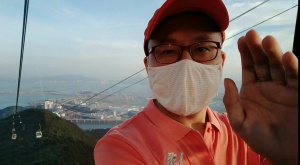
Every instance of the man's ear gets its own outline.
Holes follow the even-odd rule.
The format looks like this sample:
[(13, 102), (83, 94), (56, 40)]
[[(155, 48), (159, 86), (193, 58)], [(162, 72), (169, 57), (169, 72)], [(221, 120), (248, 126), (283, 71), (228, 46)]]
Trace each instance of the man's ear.
[(222, 67), (223, 69), (226, 58), (226, 53), (223, 51), (221, 51), (222, 59)]
[(147, 72), (148, 74), (148, 59), (147, 55), (144, 59), (144, 64)]

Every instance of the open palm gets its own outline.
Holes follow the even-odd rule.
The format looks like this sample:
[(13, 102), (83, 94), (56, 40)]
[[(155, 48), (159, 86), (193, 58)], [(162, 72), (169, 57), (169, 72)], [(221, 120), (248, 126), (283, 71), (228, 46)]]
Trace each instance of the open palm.
[(268, 36), (261, 40), (258, 34), (255, 30), (250, 30), (245, 37), (241, 37), (238, 42), (239, 50), (241, 54), (242, 68), (242, 84), (239, 94), (234, 82), (230, 79), (225, 79), (225, 91), (224, 102), (228, 115), (231, 124), (236, 133), (240, 135), (251, 148), (258, 153), (267, 158), (274, 164), (278, 163), (293, 164), (298, 163), (298, 59), (293, 53), (287, 52), (283, 54), (275, 38)]

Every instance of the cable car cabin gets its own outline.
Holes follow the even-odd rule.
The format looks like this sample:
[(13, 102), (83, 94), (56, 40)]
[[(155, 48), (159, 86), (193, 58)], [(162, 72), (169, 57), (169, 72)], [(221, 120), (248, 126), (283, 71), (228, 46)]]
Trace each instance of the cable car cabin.
[(15, 140), (17, 138), (17, 134), (16, 133), (12, 133), (12, 140)]
[(42, 136), (41, 128), (41, 124), (39, 122), (39, 127), (40, 127), (38, 131), (36, 131), (36, 138), (41, 138)]
[(41, 131), (37, 131), (36, 134), (36, 138), (41, 138), (42, 136), (42, 132)]

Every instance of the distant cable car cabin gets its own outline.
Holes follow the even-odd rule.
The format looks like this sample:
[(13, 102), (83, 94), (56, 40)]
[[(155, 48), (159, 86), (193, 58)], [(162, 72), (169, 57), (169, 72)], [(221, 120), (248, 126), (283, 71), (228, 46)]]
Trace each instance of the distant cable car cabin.
[(12, 133), (12, 140), (15, 140), (17, 138), (17, 134), (16, 133)]
[(17, 134), (15, 132), (15, 128), (13, 128), (12, 131), (12, 140), (15, 140), (17, 138)]
[(41, 138), (42, 136), (42, 132), (41, 131), (37, 131), (36, 134), (36, 138)]
[(36, 138), (41, 138), (42, 137), (41, 126), (39, 123), (40, 128), (37, 132), (36, 130)]

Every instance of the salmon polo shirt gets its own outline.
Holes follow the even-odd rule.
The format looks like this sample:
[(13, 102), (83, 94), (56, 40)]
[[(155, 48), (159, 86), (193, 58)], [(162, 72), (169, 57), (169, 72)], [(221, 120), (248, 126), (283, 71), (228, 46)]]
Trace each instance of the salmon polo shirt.
[(206, 124), (205, 132), (203, 136), (197, 131), (182, 124), (170, 118), (164, 114), (157, 108), (151, 99), (147, 106), (139, 113), (120, 125), (114, 127), (103, 137), (97, 143), (94, 150), (94, 159), (96, 165), (247, 165), (257, 165), (261, 164), (266, 165), (270, 163), (268, 161), (250, 149), (244, 141), (233, 132), (226, 114), (221, 114), (208, 108), (207, 113), (209, 120)]

